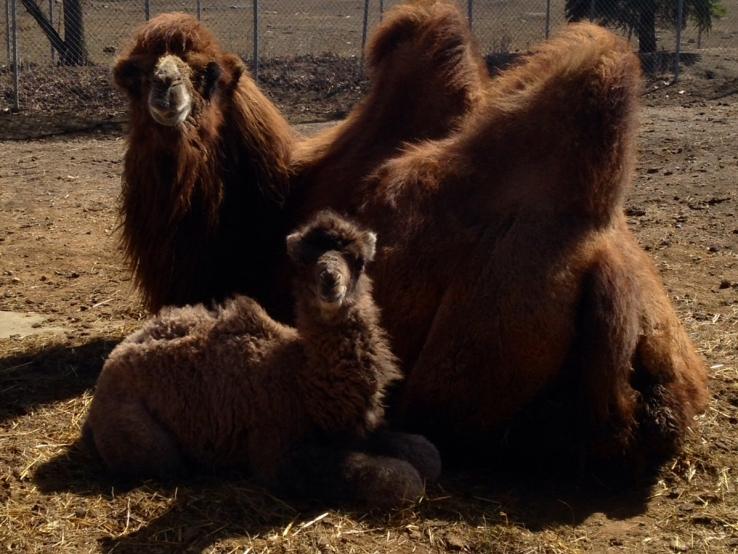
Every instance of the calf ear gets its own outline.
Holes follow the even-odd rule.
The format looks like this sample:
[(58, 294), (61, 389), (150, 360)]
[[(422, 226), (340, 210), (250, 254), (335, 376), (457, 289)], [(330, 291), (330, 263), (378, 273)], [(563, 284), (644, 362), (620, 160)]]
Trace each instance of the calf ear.
[(364, 233), (364, 256), (366, 262), (370, 262), (374, 259), (376, 252), (377, 235), (373, 232), (368, 231)]
[(292, 261), (296, 263), (299, 263), (301, 259), (301, 247), (300, 247), (302, 236), (299, 232), (295, 232), (287, 236), (286, 241), (287, 254)]
[(141, 80), (142, 70), (134, 58), (119, 58), (113, 68), (113, 76), (115, 84), (132, 98), (138, 98), (141, 93)]

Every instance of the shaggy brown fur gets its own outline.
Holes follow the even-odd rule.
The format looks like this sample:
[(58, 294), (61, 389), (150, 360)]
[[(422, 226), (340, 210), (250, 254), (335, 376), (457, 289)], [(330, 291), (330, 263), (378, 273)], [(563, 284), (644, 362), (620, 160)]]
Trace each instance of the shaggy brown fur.
[[(472, 41), (465, 17), (453, 3), (433, 0), (417, 0), (396, 7), (390, 11), (371, 39), (367, 49), (368, 69), (372, 84), (369, 94), (349, 115), (345, 121), (317, 136), (297, 144), (293, 162), (297, 184), (291, 202), (301, 210), (313, 211), (315, 202), (321, 202), (326, 195), (340, 200), (341, 205), (362, 203), (364, 195), (360, 188), (362, 182), (386, 160), (402, 151), (407, 144), (444, 137), (456, 129), (465, 115), (482, 100), (484, 89), (489, 80), (485, 64)], [(300, 186), (304, 182), (312, 183), (310, 187)]]
[[(299, 490), (316, 480), (328, 489), (311, 492), (332, 498), (342, 492), (374, 504), (393, 504), (415, 498), (423, 492), (420, 474), (407, 461), (319, 446), (329, 440), (344, 442), (365, 439), (382, 423), (384, 390), (400, 376), (371, 296), (371, 285), (363, 266), (373, 258), (376, 237), (329, 213), (320, 213), (313, 222), (288, 237), (288, 248), (296, 266), (295, 291), (298, 309), (297, 330), (274, 322), (254, 300), (241, 296), (212, 311), (201, 305), (165, 310), (115, 349), (104, 366), (89, 413), (88, 424), (95, 446), (107, 466), (117, 475), (169, 475), (189, 462), (210, 467), (246, 467), (259, 477), (272, 482), (277, 478)], [(405, 443), (419, 448), (410, 457), (421, 458), (418, 464), (428, 477), (438, 477), (439, 457), (431, 445), (417, 436), (407, 436)], [(403, 437), (392, 435), (386, 448), (402, 456)]]
[[(467, 25), (457, 9), (442, 2), (421, 0), (399, 8), (380, 26), (369, 48), (369, 67), (376, 85), (369, 101), (375, 111), (359, 110), (344, 123), (316, 138), (300, 143), (272, 103), (261, 94), (237, 57), (222, 52), (210, 33), (189, 15), (164, 14), (143, 25), (114, 69), (116, 81), (131, 99), (131, 128), (125, 165), (121, 212), (124, 251), (149, 309), (154, 312), (164, 305), (219, 299), (234, 291), (250, 294), (276, 315), (289, 316), (291, 310), (266, 267), (280, 275), (275, 259), (282, 253), (281, 242), (290, 222), (279, 209), (288, 191), (291, 172), (310, 173), (313, 160), (329, 158), (340, 164), (342, 169), (325, 178), (361, 180), (402, 147), (403, 142), (442, 137), (458, 123), (460, 117), (480, 98), (486, 75), (484, 64), (471, 45)], [(156, 120), (158, 105), (173, 113), (175, 105), (184, 104), (185, 88), (192, 100), (192, 110), (182, 124), (167, 126)], [(248, 256), (234, 255), (242, 236), (253, 237)], [(162, 72), (159, 62), (175, 55), (174, 77)], [(159, 87), (151, 84), (159, 74)], [(184, 87), (170, 86), (182, 80)]]
[[(223, 53), (209, 32), (192, 17), (184, 14), (163, 14), (151, 20), (138, 30), (131, 45), (117, 62), (114, 71), (115, 81), (130, 97), (130, 128), (124, 170), (121, 208), (123, 248), (148, 308), (154, 312), (165, 305), (220, 299), (235, 291), (246, 292), (262, 302), (270, 288), (263, 267), (272, 267), (283, 248), (282, 239), (286, 231), (280, 207), (288, 191), (290, 151), (295, 139), (286, 121), (258, 89), (237, 56)], [(178, 108), (189, 106), (189, 113), (181, 123), (173, 116)], [(247, 256), (239, 254), (245, 236), (252, 237)], [(171, 118), (171, 125), (159, 122)]]
[[(547, 449), (542, 438), (551, 437), (552, 447), (566, 448), (571, 442), (600, 459), (660, 457), (673, 453), (693, 417), (706, 403), (705, 369), (669, 303), (654, 267), (626, 229), (621, 200), (631, 180), (639, 73), (636, 60), (621, 41), (594, 25), (575, 25), (490, 83), (472, 46), (459, 11), (444, 2), (418, 1), (397, 9), (383, 24), (369, 47), (374, 82), (369, 94), (344, 123), (314, 139), (293, 145), (291, 190), (286, 220), (297, 223), (326, 206), (349, 214), (382, 233), (384, 247), (372, 271), (385, 325), (409, 377), (394, 405), (398, 422), (426, 431), (449, 444), (465, 438), (478, 450), (496, 446), (493, 437), (509, 428), (536, 452)], [(516, 429), (537, 408), (552, 426)], [(559, 419), (547, 407), (554, 393), (563, 397), (559, 405), (569, 407)], [(287, 136), (281, 123), (268, 130), (278, 137)]]
[[(599, 460), (651, 461), (673, 453), (694, 416), (704, 408), (707, 396), (705, 368), (677, 318), (653, 266), (628, 231), (622, 211), (623, 196), (631, 180), (640, 78), (638, 63), (625, 42), (595, 25), (575, 24), (488, 85), (483, 98), (468, 115), (459, 132), (448, 138), (411, 147), (356, 186), (338, 191), (330, 175), (345, 175), (346, 160), (329, 157), (314, 161), (302, 184), (295, 212), (307, 216), (316, 208), (333, 207), (378, 230), (385, 240), (372, 273), (377, 303), (383, 308), (383, 320), (408, 376), (396, 404), (397, 420), (448, 445), (467, 438), (475, 453), (495, 446), (492, 437), (518, 421), (554, 389), (562, 389), (568, 413), (563, 422), (550, 412), (543, 419), (560, 423), (556, 428), (529, 427), (520, 439), (535, 451), (544, 436), (566, 451), (574, 443)], [(353, 127), (383, 108), (367, 101), (333, 140), (337, 144), (362, 131)]]

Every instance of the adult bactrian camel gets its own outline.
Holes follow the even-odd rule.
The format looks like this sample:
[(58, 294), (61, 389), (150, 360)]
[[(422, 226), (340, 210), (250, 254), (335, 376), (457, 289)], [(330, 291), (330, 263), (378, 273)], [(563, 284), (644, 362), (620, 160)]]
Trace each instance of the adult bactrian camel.
[[(446, 446), (461, 441), (483, 450), (495, 447), (499, 431), (512, 429), (511, 440), (524, 416), (556, 399), (566, 409), (546, 414), (558, 427), (527, 429), (520, 440), (540, 450), (543, 436), (561, 446), (572, 442), (598, 458), (657, 459), (672, 453), (706, 399), (705, 370), (677, 319), (653, 267), (627, 231), (622, 213), (622, 196), (631, 179), (638, 73), (637, 62), (625, 45), (603, 30), (591, 25), (574, 26), (490, 83), (483, 75), (459, 13), (444, 3), (418, 2), (402, 8), (386, 21), (369, 47), (374, 81), (369, 95), (342, 124), (316, 139), (296, 143), (281, 119), (258, 119), (255, 127), (293, 152), (286, 220), (297, 224), (325, 206), (349, 214), (385, 237), (372, 273), (383, 318), (408, 379), (393, 401), (397, 422), (422, 431)], [(251, 81), (245, 75), (216, 86), (214, 100), (203, 100), (205, 107), (215, 110), (228, 90), (238, 91)], [(166, 52), (150, 48), (148, 65), (141, 64), (139, 71), (152, 71)], [(263, 104), (262, 96), (243, 96), (243, 114)], [(243, 180), (243, 186), (272, 191), (271, 182)], [(197, 44), (191, 43), (177, 56), (197, 60)], [(188, 117), (178, 129), (198, 129), (198, 120)], [(402, 142), (435, 139), (401, 151)], [(131, 254), (136, 263), (150, 251)], [(169, 33), (175, 36), (179, 22), (173, 21)], [(264, 301), (268, 294), (246, 290)], [(251, 204), (240, 207), (247, 219)], [(155, 126), (144, 116), (141, 126)]]
[[(469, 112), (460, 130), (446, 138), (409, 147), (367, 178), (352, 173), (340, 149), (348, 142), (357, 150), (382, 139), (361, 126), (366, 117), (384, 121), (391, 91), (377, 84), (343, 127), (335, 133), (323, 159), (316, 159), (306, 144), (307, 163), (290, 201), (291, 219), (298, 221), (324, 206), (349, 214), (385, 237), (372, 273), (385, 324), (408, 377), (394, 402), (396, 420), (446, 446), (462, 443), (479, 451), (494, 450), (503, 442), (540, 451), (545, 444), (571, 453), (572, 446), (599, 460), (649, 463), (673, 454), (694, 416), (706, 406), (706, 369), (677, 318), (652, 263), (628, 231), (623, 213), (623, 196), (631, 182), (635, 148), (637, 98), (641, 83), (638, 61), (625, 43), (597, 25), (574, 25), (486, 85), (484, 96)], [(388, 66), (398, 73), (412, 61), (392, 54)]]

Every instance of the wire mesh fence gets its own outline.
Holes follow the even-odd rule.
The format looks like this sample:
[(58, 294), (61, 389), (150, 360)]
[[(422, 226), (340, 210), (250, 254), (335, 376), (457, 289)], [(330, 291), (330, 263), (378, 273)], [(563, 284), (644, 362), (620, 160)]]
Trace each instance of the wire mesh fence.
[[(308, 83), (317, 74), (330, 73), (332, 79), (350, 83), (359, 78), (363, 43), (386, 12), (402, 0), (0, 0), (3, 4), (0, 14), (0, 111), (24, 110), (112, 117), (122, 110), (122, 100), (110, 83), (109, 69), (122, 44), (137, 25), (160, 13), (174, 11), (189, 12), (201, 19), (215, 34), (226, 49), (238, 53), (257, 70), (261, 79), (276, 79), (278, 73), (303, 70), (302, 80)], [(458, 0), (468, 17), (483, 53), (491, 57), (511, 57), (528, 49), (557, 31), (569, 19), (592, 18), (617, 30), (632, 41), (635, 50), (644, 39), (639, 28), (643, 26), (643, 5), (657, 5), (652, 25), (657, 54), (668, 61), (662, 69), (678, 71), (679, 63), (708, 52), (738, 58), (738, 0)], [(705, 9), (712, 29), (704, 25)]]

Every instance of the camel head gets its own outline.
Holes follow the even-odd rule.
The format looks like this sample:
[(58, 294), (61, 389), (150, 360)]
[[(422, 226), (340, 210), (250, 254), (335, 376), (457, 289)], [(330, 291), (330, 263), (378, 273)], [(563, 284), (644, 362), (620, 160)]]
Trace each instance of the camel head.
[(361, 228), (330, 211), (322, 211), (307, 224), (287, 237), (287, 252), (296, 269), (295, 293), (299, 304), (316, 308), (320, 314), (327, 318), (332, 317), (344, 307), (352, 306), (369, 287), (368, 278), (365, 274), (365, 264), (373, 260), (376, 247), (376, 234)]
[(191, 16), (179, 13), (159, 15), (146, 23), (135, 33), (132, 46), (116, 61), (113, 73), (116, 84), (130, 97), (133, 116), (139, 115), (148, 123), (170, 128), (181, 128), (186, 121), (197, 125), (206, 116), (221, 109), (219, 103), (237, 84), (245, 68), (242, 61), (235, 55), (223, 53), (210, 32)]

